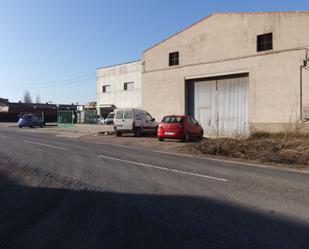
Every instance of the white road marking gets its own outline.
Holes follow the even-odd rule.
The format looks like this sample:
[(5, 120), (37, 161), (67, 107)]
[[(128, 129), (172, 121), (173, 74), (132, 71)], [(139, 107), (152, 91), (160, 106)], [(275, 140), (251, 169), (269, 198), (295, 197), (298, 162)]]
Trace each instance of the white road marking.
[(183, 154), (171, 152), (162, 151), (158, 150), (156, 150), (152, 151), (157, 153), (169, 155), (176, 156), (191, 158), (192, 158), (195, 156), (187, 154)]
[(132, 164), (145, 167), (152, 168), (159, 170), (161, 170), (171, 172), (198, 177), (205, 178), (209, 179), (214, 180), (226, 182), (229, 180), (223, 178), (219, 178), (211, 176), (194, 173), (184, 171), (180, 170), (167, 168), (159, 166), (143, 163), (127, 160), (101, 155), (100, 155), (97, 157), (116, 161), (123, 162), (130, 164)]
[(67, 150), (67, 148), (60, 147), (52, 145), (41, 143), (36, 142), (27, 140), (24, 140), (24, 142), (28, 143), (42, 146), (46, 147), (53, 148), (61, 150)]
[(2, 135), (0, 135), (0, 138), (8, 138), (6, 136)]

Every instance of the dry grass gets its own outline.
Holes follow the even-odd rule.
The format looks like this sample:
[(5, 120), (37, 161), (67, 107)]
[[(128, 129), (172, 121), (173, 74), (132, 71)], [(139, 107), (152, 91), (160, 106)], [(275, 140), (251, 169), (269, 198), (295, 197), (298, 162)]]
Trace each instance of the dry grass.
[(230, 138), (210, 139), (206, 139), (199, 144), (191, 145), (190, 150), (198, 151), (199, 153), (220, 156), (265, 162), (279, 163), (282, 164), (298, 166), (309, 166), (309, 135), (305, 136), (297, 133), (272, 133), (260, 132), (254, 134), (247, 139), (234, 139)]

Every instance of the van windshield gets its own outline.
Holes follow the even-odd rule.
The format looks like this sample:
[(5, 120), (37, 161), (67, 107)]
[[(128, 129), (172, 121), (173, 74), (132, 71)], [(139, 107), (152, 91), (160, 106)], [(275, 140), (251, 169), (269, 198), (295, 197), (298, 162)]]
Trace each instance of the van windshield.
[(181, 123), (182, 121), (182, 117), (172, 116), (167, 116), (163, 118), (162, 122), (165, 123)]
[(115, 119), (123, 119), (123, 111), (118, 111), (117, 113), (116, 111)]

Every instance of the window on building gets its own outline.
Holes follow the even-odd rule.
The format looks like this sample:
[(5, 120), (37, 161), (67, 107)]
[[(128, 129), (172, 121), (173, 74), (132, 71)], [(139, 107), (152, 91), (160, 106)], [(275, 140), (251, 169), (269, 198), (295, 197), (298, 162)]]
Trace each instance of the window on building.
[(176, 52), (169, 53), (169, 66), (172, 66), (179, 65), (179, 53), (178, 51)]
[(103, 93), (106, 93), (111, 91), (111, 85), (103, 85), (102, 90)]
[(258, 35), (257, 38), (257, 50), (258, 52), (263, 51), (272, 50), (273, 48), (273, 34), (271, 33), (266, 33), (268, 34)]
[(134, 82), (125, 82), (124, 85), (124, 91), (131, 90), (135, 89), (134, 88)]

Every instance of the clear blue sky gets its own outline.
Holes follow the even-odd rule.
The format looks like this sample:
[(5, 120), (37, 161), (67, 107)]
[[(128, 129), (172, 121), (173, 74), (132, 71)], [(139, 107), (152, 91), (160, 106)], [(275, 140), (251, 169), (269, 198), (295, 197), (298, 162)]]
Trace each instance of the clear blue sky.
[(29, 89), (34, 100), (37, 93), (41, 96), (42, 101), (52, 101), (56, 103), (67, 103), (78, 102), (83, 105), (86, 101), (96, 101), (96, 92), (95, 70), (99, 67), (139, 59), (143, 50), (196, 21), (213, 12), (254, 11), (272, 11), (309, 10), (309, 0), (296, 1), (262, 0), (257, 1), (249, 0), (238, 1), (228, 0), (159, 0), (152, 1), (142, 0), (114, 0), (110, 1), (100, 0), (0, 0), (0, 97), (9, 98), (11, 102), (20, 100), (24, 90)]

